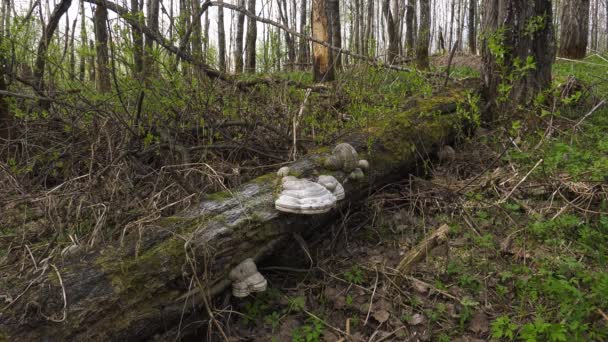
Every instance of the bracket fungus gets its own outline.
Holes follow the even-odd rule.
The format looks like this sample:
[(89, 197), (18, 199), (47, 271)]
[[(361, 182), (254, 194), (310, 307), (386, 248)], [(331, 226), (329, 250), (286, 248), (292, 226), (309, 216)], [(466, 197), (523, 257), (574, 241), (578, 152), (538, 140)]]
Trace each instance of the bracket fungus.
[(277, 175), (280, 177), (284, 177), (288, 176), (291, 170), (290, 169), (288, 166), (284, 166), (286, 167), (282, 167), (277, 171)]
[(341, 143), (334, 148), (330, 157), (326, 159), (324, 165), (327, 169), (334, 170), (340, 170), (349, 174), (348, 178), (352, 180), (357, 181), (364, 179), (364, 175), (363, 170), (369, 170), (369, 162), (366, 160), (358, 160), (358, 154), (354, 147), (347, 143)]
[(345, 192), (344, 188), (336, 178), (332, 176), (328, 175), (322, 175), (318, 178), (317, 182), (323, 186), (330, 191), (331, 191), (338, 201), (345, 198)]
[(267, 281), (262, 274), (258, 272), (257, 267), (252, 259), (248, 258), (235, 267), (229, 274), (229, 278), (232, 282), (232, 293), (235, 297), (240, 298), (246, 297), (253, 292), (262, 292), (266, 290), (267, 286)]
[(313, 215), (328, 212), (335, 206), (337, 199), (330, 191), (322, 185), (306, 179), (301, 179), (291, 176), (287, 176), (282, 179), (282, 191), (279, 197), (275, 202), (275, 208), (280, 211), (289, 213)]

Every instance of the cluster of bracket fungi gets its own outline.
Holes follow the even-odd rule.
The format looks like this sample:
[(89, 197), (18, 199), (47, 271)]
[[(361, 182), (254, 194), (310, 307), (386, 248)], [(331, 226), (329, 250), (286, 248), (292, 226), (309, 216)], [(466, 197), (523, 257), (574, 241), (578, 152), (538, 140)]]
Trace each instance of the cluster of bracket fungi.
[[(290, 168), (284, 167), (278, 170), (277, 175), (282, 177), (282, 191), (275, 203), (275, 208), (280, 211), (290, 213), (311, 215), (324, 213), (329, 211), (336, 206), (337, 201), (344, 199), (345, 195), (344, 187), (340, 181), (333, 176), (329, 175), (321, 175), (314, 181), (307, 179), (300, 179), (293, 176), (289, 176)], [(325, 160), (323, 166), (327, 169), (334, 171), (340, 171), (348, 175), (344, 181), (352, 180), (357, 181), (364, 179), (365, 176), (363, 171), (369, 169), (369, 163), (365, 160), (359, 160), (357, 152), (350, 144), (343, 143), (336, 146), (332, 151), (332, 155)]]
[[(283, 167), (276, 172), (281, 179), (282, 191), (275, 203), (275, 208), (280, 211), (290, 213), (311, 215), (324, 213), (329, 211), (336, 206), (336, 202), (345, 198), (345, 190), (342, 183), (335, 177), (331, 175), (321, 175), (314, 180), (302, 179), (290, 175), (290, 167)], [(369, 167), (369, 163), (365, 160), (359, 160), (356, 150), (350, 144), (342, 143), (334, 148), (331, 156), (326, 159), (323, 165), (327, 170), (338, 171), (336, 174), (344, 173), (343, 182), (361, 180), (365, 177), (364, 173)], [(238, 298), (243, 298), (254, 292), (261, 292), (267, 289), (267, 281), (257, 268), (253, 260), (249, 258), (242, 262), (229, 273), (229, 277), (232, 282), (232, 294)]]
[(232, 282), (232, 295), (238, 298), (243, 298), (254, 292), (262, 292), (266, 290), (267, 286), (267, 281), (264, 277), (258, 270), (252, 258), (248, 258), (235, 267), (229, 274), (229, 278)]

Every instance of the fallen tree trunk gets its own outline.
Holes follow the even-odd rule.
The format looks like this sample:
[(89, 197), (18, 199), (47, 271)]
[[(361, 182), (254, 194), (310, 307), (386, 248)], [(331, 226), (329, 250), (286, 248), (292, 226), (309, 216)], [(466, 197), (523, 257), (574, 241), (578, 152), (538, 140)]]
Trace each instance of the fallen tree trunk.
[[(274, 201), (280, 188), (280, 178), (273, 173), (256, 179), (234, 190), (210, 195), (196, 207), (178, 216), (165, 218), (140, 227), (138, 232), (130, 232), (122, 243), (90, 250), (81, 249), (49, 261), (26, 279), (0, 279), (0, 305), (0, 340), (144, 340), (171, 329), (191, 315), (206, 316), (204, 303), (230, 285), (226, 275), (237, 264), (249, 257), (258, 259), (268, 254), (284, 240), (296, 233), (306, 232), (324, 225), (337, 216), (337, 209), (323, 215), (305, 216), (281, 213), (274, 209)], [(455, 113), (457, 104), (463, 97), (465, 89), (451, 88), (429, 99), (412, 99), (401, 114), (385, 118), (377, 126), (349, 136), (344, 141), (352, 144), (371, 165), (365, 180), (345, 182), (346, 196), (341, 205), (355, 204), (369, 193), (370, 189), (394, 180), (402, 179), (413, 169), (424, 167), (424, 160), (435, 153), (440, 146), (453, 138), (461, 120)], [(292, 172), (301, 177), (329, 173), (342, 180), (346, 175), (322, 168), (330, 150), (322, 149), (290, 165)]]

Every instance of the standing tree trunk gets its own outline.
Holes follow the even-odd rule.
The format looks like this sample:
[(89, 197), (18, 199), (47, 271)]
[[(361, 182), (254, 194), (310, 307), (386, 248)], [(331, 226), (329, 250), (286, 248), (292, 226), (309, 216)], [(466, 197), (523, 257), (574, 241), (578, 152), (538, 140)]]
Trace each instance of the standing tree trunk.
[(48, 24), (43, 29), (43, 35), (39, 42), (36, 57), (34, 75), (34, 83), (38, 92), (42, 92), (45, 90), (44, 79), (44, 75), (46, 63), (47, 51), (52, 39), (54, 33), (58, 26), (60, 19), (68, 10), (71, 4), (71, 0), (62, 0), (54, 9), (50, 16)]
[[(496, 119), (495, 112), (497, 105), (504, 105), (508, 103), (512, 106), (528, 103), (534, 99), (539, 92), (551, 86), (551, 69), (555, 56), (555, 47), (552, 20), (552, 11), (551, 0), (486, 0), (484, 8), (482, 42), (482, 56), (483, 60), (482, 77), (484, 84), (484, 96), (489, 103), (488, 110), (484, 113), (484, 118), (488, 121)], [(536, 21), (532, 30), (529, 22)]]
[[(300, 65), (302, 70), (306, 69), (306, 65), (309, 59), (309, 49), (308, 40), (301, 37), (299, 40), (299, 51), (298, 62)], [(300, 33), (304, 35), (308, 34), (306, 33), (307, 12), (307, 0), (301, 0), (300, 7)]]
[(365, 26), (364, 34), (364, 38), (363, 55), (370, 57), (370, 49), (369, 45), (371, 44), (372, 40), (373, 31), (374, 3), (372, 0), (368, 0), (367, 5), (367, 18)]
[[(7, 101), (5, 96), (0, 95), (0, 139), (11, 139), (11, 130), (12, 122)], [(6, 62), (4, 54), (0, 55), (0, 91), (7, 91), (7, 86), (4, 73)], [(3, 43), (4, 33), (4, 26), (0, 32), (0, 47)], [(4, 14), (0, 19), (4, 22)]]
[[(141, 34), (137, 28), (133, 27), (131, 29), (132, 34), (133, 46), (133, 57), (134, 67), (133, 72), (137, 80), (142, 76), (143, 68), (143, 39)], [(143, 12), (140, 11), (140, 7), (139, 0), (131, 0), (131, 11), (133, 15), (137, 20), (141, 24), (139, 25), (143, 24)]]
[(351, 13), (353, 36), (352, 38), (354, 43), (353, 48), (354, 52), (360, 54), (362, 49), (360, 46), (361, 39), (360, 38), (360, 24), (358, 21), (360, 17), (359, 12), (361, 9), (361, 0), (354, 0), (351, 4)]
[(585, 57), (588, 43), (589, 25), (589, 14), (590, 0), (563, 0), (560, 41), (559, 56), (574, 59), (581, 59)]
[(395, 62), (399, 55), (399, 43), (397, 19), (398, 14), (391, 11), (390, 0), (383, 0), (383, 14), (385, 18), (387, 24), (388, 42), (388, 63), (391, 64)]
[[(315, 82), (334, 81), (334, 72), (331, 49), (318, 43), (313, 43), (313, 78)], [(328, 43), (330, 42), (329, 27), (329, 21), (327, 15), (327, 0), (312, 0), (312, 36), (316, 39)]]
[(192, 19), (191, 17), (192, 23), (192, 51), (193, 57), (197, 60), (202, 60), (203, 55), (202, 36), (202, 32), (201, 17), (197, 15), (200, 11), (201, 6), (199, 1), (195, 0), (192, 0), (192, 12), (191, 10)]
[(87, 46), (86, 19), (84, 7), (84, 0), (80, 0), (80, 25), (81, 23), (80, 30), (80, 41), (81, 47), (79, 55), (79, 80), (83, 83), (85, 79), (86, 57), (85, 51)]
[[(330, 24), (331, 38), (331, 44), (335, 47), (341, 49), (342, 47), (341, 23), (340, 16), (340, 9), (339, 0), (328, 0), (328, 12)], [(340, 70), (342, 66), (342, 57), (340, 52), (336, 51), (334, 54), (334, 64), (336, 69)]]
[(452, 0), (451, 4), (450, 15), (449, 37), (448, 42), (448, 49), (451, 50), (452, 45), (454, 41), (454, 27), (455, 7), (455, 0)]
[(101, 93), (106, 93), (111, 90), (108, 47), (108, 30), (107, 26), (108, 12), (106, 6), (97, 6), (94, 13), (95, 28), (96, 50), (96, 90)]
[[(257, 23), (253, 18), (248, 18), (247, 32), (246, 39), (246, 48), (245, 46), (246, 53), (245, 70), (249, 73), (255, 73), (256, 69), (256, 51), (257, 29)], [(253, 14), (256, 14), (256, 0), (248, 0), (248, 11)]]
[[(154, 41), (150, 37), (146, 37), (145, 41), (144, 62), (144, 79), (151, 76), (155, 68), (155, 62), (153, 58)], [(156, 33), (158, 32), (159, 22), (159, 0), (148, 0), (147, 6), (148, 24), (149, 29)]]
[[(243, 45), (244, 31), (245, 15), (242, 11), (237, 14), (237, 24), (235, 42), (234, 58), (235, 62), (235, 73), (238, 74), (242, 72), (244, 63), (243, 58)], [(238, 0), (238, 6), (245, 9), (245, 0)]]
[(431, 25), (430, 8), (430, 0), (420, 0), (420, 27), (418, 33), (417, 45), (416, 50), (416, 61), (419, 69), (429, 69), (429, 55), (430, 29)]
[(598, 16), (599, 8), (599, 0), (594, 0), (593, 17), (593, 24), (591, 34), (591, 49), (595, 51), (599, 50), (598, 49), (598, 43), (599, 21), (599, 14)]
[(414, 56), (414, 44), (415, 40), (414, 33), (414, 19), (416, 15), (416, 3), (415, 5), (416, 0), (408, 0), (406, 15), (406, 50), (409, 57)]
[[(220, 5), (218, 8), (218, 62), (219, 70), (226, 73), (226, 42), (224, 22), (224, 11), (223, 6)], [(223, 0), (219, 0), (220, 3), (223, 3)], [(198, 0), (193, 0), (196, 1)]]
[[(289, 69), (292, 71), (296, 62), (295, 57), (296, 57), (295, 48), (294, 38), (289, 32), (284, 32), (286, 45), (288, 52), (288, 61)], [(278, 0), (277, 3), (281, 20), (285, 27), (289, 28), (289, 14), (287, 8), (287, 0)]]
[(477, 52), (477, 48), (476, 41), (477, 37), (476, 22), (476, 16), (477, 0), (471, 0), (469, 1), (468, 24), (468, 32), (469, 50), (470, 54), (475, 55)]

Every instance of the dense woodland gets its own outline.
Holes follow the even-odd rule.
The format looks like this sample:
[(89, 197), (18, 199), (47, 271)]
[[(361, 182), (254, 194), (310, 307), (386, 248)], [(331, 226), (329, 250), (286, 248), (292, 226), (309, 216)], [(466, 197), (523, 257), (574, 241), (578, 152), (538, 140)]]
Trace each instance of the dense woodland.
[[(355, 341), (599, 341), (608, 339), (608, 108), (608, 0), (128, 0), (0, 0), (0, 341), (54, 340)], [(332, 196), (331, 208), (309, 215), (279, 210), (278, 199), (286, 190), (287, 179), (311, 183)], [(248, 257), (256, 262), (261, 280), (243, 299), (235, 294), (235, 272)], [(340, 196), (320, 180), (329, 175), (343, 191)], [(341, 152), (358, 152), (347, 163)]]

